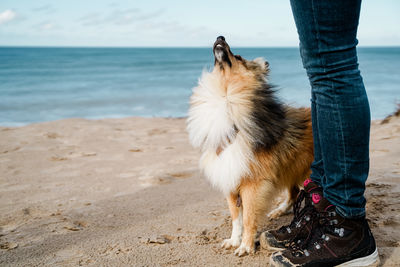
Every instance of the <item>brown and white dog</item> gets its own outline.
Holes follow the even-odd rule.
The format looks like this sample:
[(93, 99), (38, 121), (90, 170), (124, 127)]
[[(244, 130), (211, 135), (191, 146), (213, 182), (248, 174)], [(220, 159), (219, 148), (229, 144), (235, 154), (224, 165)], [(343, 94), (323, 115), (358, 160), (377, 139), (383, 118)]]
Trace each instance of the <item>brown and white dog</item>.
[[(258, 223), (268, 211), (274, 217), (287, 210), (295, 199), (299, 191), (299, 186), (310, 175), (310, 166), (313, 159), (313, 144), (310, 109), (289, 107), (278, 101), (266, 78), (269, 72), (269, 65), (262, 57), (250, 61), (232, 53), (224, 37), (219, 36), (213, 47), (215, 61), (213, 70), (202, 74), (198, 86), (194, 88), (190, 101), (189, 115), (187, 121), (187, 128), (192, 146), (201, 148), (202, 154), (200, 161), (200, 167), (212, 185), (219, 189), (227, 198), (233, 226), (231, 238), (224, 240), (222, 246), (226, 248), (237, 247), (235, 254), (240, 256), (254, 251)], [(272, 204), (277, 194), (286, 190), (289, 194), (286, 201), (271, 213)]]

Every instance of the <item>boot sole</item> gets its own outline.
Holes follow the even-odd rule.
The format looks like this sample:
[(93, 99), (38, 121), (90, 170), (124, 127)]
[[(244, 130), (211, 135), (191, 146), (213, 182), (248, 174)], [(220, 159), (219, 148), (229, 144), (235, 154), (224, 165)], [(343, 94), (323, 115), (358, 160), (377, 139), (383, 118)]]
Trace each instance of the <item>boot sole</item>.
[(337, 267), (375, 267), (379, 266), (380, 262), (377, 247), (374, 252), (371, 254), (365, 257), (355, 259), (341, 264), (336, 266)]
[(266, 232), (263, 232), (260, 236), (260, 246), (264, 249), (275, 252), (276, 251), (281, 251), (285, 249), (285, 248), (273, 246), (271, 246), (269, 242), (267, 237), (266, 236)]
[[(340, 264), (341, 265), (336, 265), (336, 267), (375, 267), (379, 266), (380, 262), (380, 261), (377, 249), (373, 252), (373, 253), (365, 257), (359, 258)], [(284, 257), (282, 262), (282, 258), (277, 261), (274, 260), (274, 254), (270, 257), (270, 261), (269, 263), (271, 267), (290, 267), (299, 266), (301, 265), (294, 264), (287, 260)], [(277, 255), (278, 257), (282, 255)], [(316, 265), (318, 266), (322, 265), (320, 264), (321, 265)]]

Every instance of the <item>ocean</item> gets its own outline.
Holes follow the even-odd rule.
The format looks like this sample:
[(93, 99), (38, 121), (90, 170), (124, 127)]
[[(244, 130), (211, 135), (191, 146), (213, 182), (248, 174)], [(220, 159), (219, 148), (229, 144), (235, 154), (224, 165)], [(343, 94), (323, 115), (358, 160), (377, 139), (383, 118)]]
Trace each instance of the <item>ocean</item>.
[[(196, 85), (201, 72), (212, 68), (213, 57), (211, 48), (50, 48), (0, 47), (0, 126), (17, 126), (32, 123), (75, 117), (94, 119), (101, 118), (117, 118), (131, 116), (158, 117), (186, 117), (192, 87)], [(370, 101), (372, 118), (381, 119), (393, 112), (400, 101), (400, 47), (360, 47), (358, 51), (360, 67)], [(271, 65), (270, 81), (278, 88), (278, 94), (283, 100), (296, 106), (309, 106), (310, 86), (297, 48), (232, 48), (233, 52), (249, 59), (263, 56)]]

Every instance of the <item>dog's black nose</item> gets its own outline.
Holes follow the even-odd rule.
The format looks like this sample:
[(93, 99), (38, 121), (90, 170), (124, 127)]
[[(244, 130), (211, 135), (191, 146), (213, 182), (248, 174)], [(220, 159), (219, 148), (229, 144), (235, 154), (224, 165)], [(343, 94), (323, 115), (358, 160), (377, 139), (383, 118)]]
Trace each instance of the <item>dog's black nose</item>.
[(217, 41), (221, 40), (219, 41), (225, 41), (225, 37), (223, 36), (218, 36), (217, 39)]

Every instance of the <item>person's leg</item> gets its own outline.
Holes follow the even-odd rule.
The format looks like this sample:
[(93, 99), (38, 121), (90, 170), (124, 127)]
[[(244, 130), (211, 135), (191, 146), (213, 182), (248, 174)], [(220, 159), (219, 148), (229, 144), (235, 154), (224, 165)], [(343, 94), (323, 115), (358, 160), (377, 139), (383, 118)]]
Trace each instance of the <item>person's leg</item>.
[(318, 119), (317, 114), (316, 100), (315, 93), (312, 92), (311, 105), (312, 130), (313, 134), (314, 150), (314, 160), (311, 165), (311, 173), (310, 177), (312, 181), (313, 181), (321, 187), (323, 183), (322, 179), (324, 176), (324, 168), (323, 161), (320, 144), (318, 128), (318, 122), (317, 124)]
[(307, 238), (294, 240), (286, 249), (271, 255), (270, 262), (271, 266), (354, 266), (378, 266), (379, 258), (375, 242), (365, 217), (365, 204), (364, 191), (369, 168), (369, 146), (370, 112), (366, 93), (358, 67), (356, 49), (357, 41), (356, 37), (361, 0), (290, 0), (299, 35), (301, 55), (312, 87), (313, 125), (317, 149), (321, 153), (323, 173), (321, 183), (323, 194), (319, 192), (312, 193), (313, 210), (309, 221), (314, 222)]
[[(365, 204), (364, 191), (369, 169), (369, 145), (370, 111), (367, 97), (358, 66), (356, 50), (357, 41), (356, 37), (361, 0), (338, 0), (334, 1), (312, 0), (291, 0), (293, 12), (300, 39), (300, 48), (304, 66), (307, 71), (312, 88), (313, 126), (316, 151), (316, 160), (313, 166), (313, 179), (323, 187), (325, 197), (337, 207), (337, 211), (343, 216), (349, 218), (361, 217), (365, 215)], [(317, 180), (321, 173), (323, 167), (323, 177), (321, 181)]]

